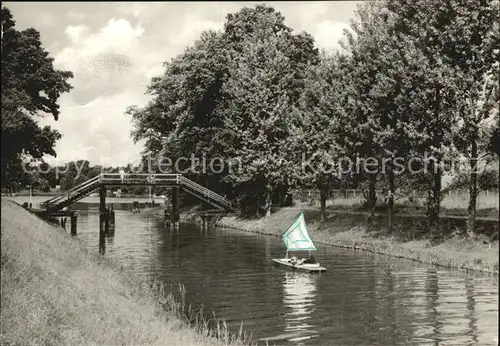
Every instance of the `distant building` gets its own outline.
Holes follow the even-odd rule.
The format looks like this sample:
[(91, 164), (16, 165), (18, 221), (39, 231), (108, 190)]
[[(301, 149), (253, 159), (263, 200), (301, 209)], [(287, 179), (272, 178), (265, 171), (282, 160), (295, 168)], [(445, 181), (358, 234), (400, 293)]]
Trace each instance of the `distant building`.
[(55, 186), (56, 192), (60, 192), (61, 186), (59, 185), (57, 185)]

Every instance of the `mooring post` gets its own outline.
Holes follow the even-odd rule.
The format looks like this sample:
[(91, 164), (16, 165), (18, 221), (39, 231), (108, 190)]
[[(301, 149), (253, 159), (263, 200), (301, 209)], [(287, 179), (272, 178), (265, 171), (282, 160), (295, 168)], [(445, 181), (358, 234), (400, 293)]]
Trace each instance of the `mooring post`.
[(110, 221), (110, 214), (109, 210), (106, 210), (104, 218), (105, 229), (104, 230), (105, 236), (107, 236), (109, 235)]
[[(72, 236), (76, 236), (77, 234), (77, 217), (76, 215), (72, 215), (71, 218), (71, 234)], [(65, 226), (65, 221), (64, 224)]]
[(114, 235), (115, 231), (115, 211), (113, 210), (111, 210), (109, 214), (109, 235)]
[(174, 226), (175, 227), (179, 221), (179, 187), (173, 187), (172, 190), (172, 202), (171, 204), (172, 206), (171, 221)]
[(164, 225), (169, 226), (170, 228), (171, 220), (171, 216), (170, 218), (171, 213), (169, 211), (169, 207), (167, 207), (164, 211)]
[(99, 215), (99, 253), (104, 254), (105, 252), (105, 235), (107, 231), (107, 221), (106, 198), (106, 189), (103, 185), (99, 190), (100, 203), (99, 210), (100, 214)]
[(116, 211), (112, 210), (110, 212), (109, 218), (110, 216), (110, 226), (114, 226), (115, 224), (115, 212)]

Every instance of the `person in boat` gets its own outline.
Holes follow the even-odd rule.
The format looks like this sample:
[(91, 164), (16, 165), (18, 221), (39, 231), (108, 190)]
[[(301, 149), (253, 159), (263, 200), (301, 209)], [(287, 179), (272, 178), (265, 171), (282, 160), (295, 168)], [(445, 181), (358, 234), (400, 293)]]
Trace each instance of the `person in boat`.
[(310, 255), (309, 258), (303, 261), (303, 264), (315, 264), (316, 262), (316, 261), (313, 255)]

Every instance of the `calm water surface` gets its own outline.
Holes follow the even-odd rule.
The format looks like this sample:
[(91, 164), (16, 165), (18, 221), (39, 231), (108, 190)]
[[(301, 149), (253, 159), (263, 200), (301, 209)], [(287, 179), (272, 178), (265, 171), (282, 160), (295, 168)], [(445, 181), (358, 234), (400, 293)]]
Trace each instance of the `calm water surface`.
[[(321, 246), (315, 257), (329, 272), (314, 275), (294, 272), (272, 266), (271, 258), (284, 255), (284, 247), (278, 238), (212, 228), (204, 231), (197, 225), (182, 224), (179, 230), (174, 231), (164, 228), (162, 218), (132, 213), (131, 200), (121, 204), (117, 199), (107, 199), (115, 203), (116, 217), (115, 236), (107, 239), (106, 256), (114, 257), (138, 273), (150, 275), (175, 288), (181, 282), (187, 290), (186, 301), (193, 306), (203, 306), (205, 310), (213, 310), (217, 317), (224, 318), (233, 331), (237, 331), (242, 323), (245, 330), (251, 333), (254, 339), (271, 338), (269, 345), (498, 345), (498, 279), (486, 276), (471, 275), (464, 272), (439, 269), (409, 261), (331, 247)], [(92, 197), (75, 205), (80, 214), (78, 221), (78, 236), (91, 250), (98, 251), (98, 205)]]

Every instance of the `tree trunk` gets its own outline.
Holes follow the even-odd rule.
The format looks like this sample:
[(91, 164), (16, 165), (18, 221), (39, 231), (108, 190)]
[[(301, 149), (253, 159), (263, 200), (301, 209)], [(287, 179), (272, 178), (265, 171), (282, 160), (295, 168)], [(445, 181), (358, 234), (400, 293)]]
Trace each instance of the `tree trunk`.
[(320, 191), (321, 216), (321, 220), (322, 222), (326, 220), (326, 201), (328, 197), (328, 189), (326, 188), (321, 188)]
[(372, 220), (374, 216), (376, 203), (377, 196), (376, 195), (376, 174), (370, 174), (368, 175), (369, 183), (368, 206), (368, 207), (370, 211), (370, 215), (369, 220)]
[[(441, 181), (442, 173), (440, 165), (440, 158), (436, 161), (430, 161), (430, 184), (427, 208), (427, 214), (432, 240), (440, 240), (441, 238), (439, 219), (441, 195)], [(435, 85), (434, 113), (436, 121), (439, 119), (441, 106), (441, 85)], [(435, 143), (435, 147), (439, 147), (444, 134), (444, 128), (438, 128), (440, 136), (437, 136), (437, 143)]]
[(468, 220), (467, 221), (467, 231), (471, 233), (475, 233), (476, 213), (476, 204), (478, 192), (477, 179), (478, 172), (477, 169), (478, 153), (477, 142), (477, 138), (473, 138), (471, 145), (471, 156), (469, 161), (471, 169), (470, 177), (469, 190)]
[(265, 201), (266, 217), (267, 217), (271, 215), (271, 197), (272, 189), (270, 185), (267, 185), (266, 188), (266, 203)]
[(439, 164), (431, 161), (430, 168), (430, 178), (428, 194), (427, 207), (427, 214), (429, 227), (431, 234), (432, 238), (436, 240), (441, 238), (439, 217), (440, 211), (441, 189), (441, 183), (442, 173), (441, 168)]
[(388, 194), (388, 229), (389, 233), (392, 233), (393, 229), (394, 217), (394, 197), (395, 189), (394, 178), (394, 174), (392, 165), (391, 161), (388, 166), (387, 174), (388, 180), (389, 189)]
[(257, 195), (256, 204), (256, 217), (259, 218), (260, 216), (260, 195)]
[(287, 203), (286, 202), (287, 200), (288, 188), (289, 187), (285, 186), (280, 189), (280, 205), (281, 207), (285, 207)]

